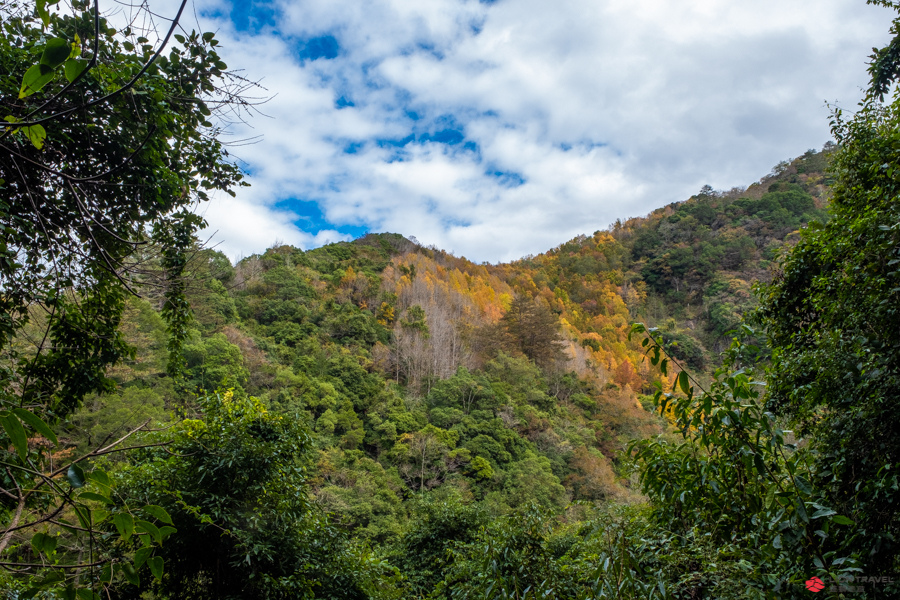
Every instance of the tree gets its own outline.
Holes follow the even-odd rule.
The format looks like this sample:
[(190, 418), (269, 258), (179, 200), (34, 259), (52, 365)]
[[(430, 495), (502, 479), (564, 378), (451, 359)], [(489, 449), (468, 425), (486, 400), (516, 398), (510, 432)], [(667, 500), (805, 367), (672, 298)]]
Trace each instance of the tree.
[(420, 492), (441, 484), (448, 473), (457, 469), (459, 465), (459, 452), (454, 450), (459, 439), (459, 432), (452, 430), (444, 430), (429, 424), (419, 431), (401, 435), (392, 451), (399, 460), (399, 472), (411, 486), (416, 485)]
[(547, 368), (564, 359), (562, 349), (563, 339), (559, 331), (559, 322), (557, 317), (545, 304), (527, 297), (519, 297), (512, 302), (509, 309), (502, 318), (507, 330), (512, 337), (515, 349), (523, 353), (541, 367)]
[(764, 288), (760, 314), (773, 349), (768, 407), (796, 424), (801, 433), (810, 437), (818, 455), (813, 485), (836, 510), (851, 517), (858, 525), (840, 540), (870, 572), (895, 569), (900, 548), (900, 488), (895, 470), (900, 458), (900, 413), (897, 409), (897, 390), (900, 383), (900, 173), (900, 98), (896, 92), (888, 104), (880, 100), (894, 74), (876, 61), (872, 66), (872, 90), (855, 115), (846, 121), (838, 110), (832, 128), (840, 146), (831, 159), (835, 182), (829, 223), (804, 230), (797, 245), (789, 252), (772, 284)]
[[(182, 2), (174, 19), (156, 32), (154, 14), (144, 3), (130, 6), (134, 20), (117, 30), (100, 12), (99, 1), (6, 0), (0, 3), (0, 64), (5, 75), (0, 81), (0, 315), (0, 419), (3, 423), (0, 445), (4, 471), (0, 485), (0, 552), (5, 567), (19, 565), (17, 580), (64, 590), (64, 597), (74, 597), (76, 587), (110, 585), (115, 564), (131, 576), (141, 564), (108, 555), (95, 530), (104, 528), (102, 505), (113, 491), (104, 470), (87, 466), (89, 460), (119, 450), (111, 438), (79, 457), (51, 452), (57, 441), (51, 426), (72, 412), (89, 392), (110, 392), (114, 386), (105, 369), (131, 353), (118, 328), (126, 297), (140, 286), (135, 250), (153, 240), (160, 248), (159, 262), (166, 271), (164, 316), (169, 320), (171, 373), (178, 374), (183, 365), (180, 353), (190, 315), (180, 278), (195, 231), (204, 222), (188, 208), (214, 190), (228, 191), (242, 180), (240, 170), (230, 161), (220, 138), (225, 119), (214, 125), (211, 117), (249, 106), (246, 81), (229, 74), (217, 53), (214, 34), (178, 34), (178, 22), (187, 2)], [(43, 544), (49, 526), (58, 527), (63, 536)], [(142, 509), (124, 504), (125, 514)]]
[[(837, 542), (854, 523), (813, 489), (815, 453), (792, 442), (760, 396), (765, 386), (754, 378), (760, 350), (741, 341), (754, 333), (746, 324), (723, 357), (723, 363), (705, 389), (664, 350), (665, 341), (656, 329), (647, 329), (641, 324), (634, 324), (631, 332), (650, 334), (641, 341), (653, 365), (667, 375), (670, 363), (681, 369), (669, 394), (660, 387), (653, 398), (658, 410), (672, 420), (681, 437), (676, 444), (668, 436), (634, 441), (628, 447), (639, 469), (641, 489), (650, 498), (655, 525), (667, 535), (672, 548), (688, 548), (690, 552), (674, 551), (688, 562), (677, 569), (691, 574), (680, 576), (676, 586), (692, 598), (707, 587), (716, 598), (798, 598), (804, 580), (814, 574), (833, 583), (859, 570), (851, 549)], [(705, 547), (717, 557), (698, 564), (691, 552)], [(734, 592), (734, 577), (721, 576), (731, 570), (741, 575), (740, 591)]]
[[(185, 266), (185, 251), (203, 220), (186, 209), (196, 200), (207, 200), (209, 190), (229, 190), (243, 178), (220, 142), (221, 126), (209, 122), (210, 106), (224, 111), (243, 102), (226, 74), (212, 34), (175, 34), (180, 11), (167, 30), (155, 35), (128, 25), (118, 32), (100, 13), (97, 0), (92, 7), (80, 0), (74, 0), (62, 10), (49, 12), (45, 2), (29, 3), (13, 1), (4, 5), (4, 35), (0, 40), (0, 59), (9, 74), (0, 85), (0, 106), (6, 115), (0, 139), (0, 225), (4, 227), (0, 280), (4, 292), (0, 307), (0, 346), (11, 358), (10, 382), (16, 380), (21, 400), (68, 413), (86, 392), (110, 388), (102, 370), (129, 352), (115, 331), (123, 306), (123, 296), (138, 286), (129, 259), (151, 234), (162, 247), (161, 265), (169, 272), (164, 313), (169, 318), (174, 351), (184, 338), (188, 309), (178, 277)], [(24, 353), (11, 342), (39, 314), (43, 315), (44, 336)], [(164, 57), (161, 52), (172, 37), (180, 42)], [(177, 352), (173, 352), (172, 370), (180, 368)]]

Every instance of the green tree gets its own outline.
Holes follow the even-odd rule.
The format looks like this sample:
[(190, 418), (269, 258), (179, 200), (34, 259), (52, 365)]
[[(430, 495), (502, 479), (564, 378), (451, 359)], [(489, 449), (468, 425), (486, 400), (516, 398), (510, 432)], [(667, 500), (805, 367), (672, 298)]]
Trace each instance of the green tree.
[(149, 439), (166, 443), (165, 449), (149, 448), (133, 458), (132, 465), (120, 472), (118, 489), (121, 496), (165, 508), (178, 530), (170, 535), (160, 550), (167, 567), (162, 581), (146, 580), (135, 588), (124, 586), (119, 591), (125, 597), (137, 597), (147, 589), (171, 599), (356, 598), (390, 597), (395, 571), (354, 545), (313, 507), (307, 492), (306, 456), (311, 439), (297, 416), (272, 413), (256, 398), (238, 398), (227, 391), (199, 399), (202, 419), (188, 419)]
[[(113, 492), (105, 472), (88, 461), (118, 450), (113, 439), (84, 455), (52, 457), (57, 438), (49, 427), (75, 410), (87, 394), (109, 392), (115, 387), (106, 369), (132, 353), (119, 329), (127, 295), (141, 283), (134, 252), (152, 237), (161, 245), (161, 266), (167, 271), (164, 312), (169, 321), (171, 368), (177, 369), (189, 311), (179, 279), (187, 249), (203, 220), (186, 209), (213, 190), (229, 191), (242, 177), (218, 138), (222, 127), (211, 122), (213, 111), (240, 107), (245, 84), (231, 77), (217, 53), (214, 34), (175, 34), (185, 2), (164, 31), (126, 27), (118, 32), (99, 11), (98, 1), (72, 0), (53, 10), (50, 1), (8, 0), (0, 4), (0, 114), (0, 341), (0, 449), (3, 464), (0, 504), (0, 557), (9, 567), (18, 564), (16, 585), (36, 582), (74, 597), (76, 587), (110, 585), (113, 573), (99, 568), (116, 564), (129, 577), (142, 564), (106, 553), (114, 538), (99, 539), (93, 532), (109, 522), (100, 508)], [(62, 535), (52, 543), (39, 542), (53, 525)], [(150, 7), (142, 6), (145, 15), (153, 23)]]
[(502, 320), (512, 339), (513, 348), (517, 351), (521, 352), (540, 366), (548, 368), (564, 358), (562, 350), (563, 339), (559, 331), (559, 322), (557, 317), (546, 304), (525, 296), (514, 299)]
[[(857, 527), (841, 536), (840, 543), (854, 554), (869, 573), (895, 570), (900, 549), (900, 488), (896, 466), (900, 460), (900, 416), (896, 401), (900, 375), (900, 167), (900, 97), (895, 93), (889, 104), (879, 101), (895, 75), (897, 39), (877, 56), (872, 66), (872, 92), (848, 121), (838, 110), (832, 129), (839, 145), (831, 163), (835, 180), (829, 223), (804, 230), (797, 245), (787, 254), (778, 277), (763, 290), (761, 317), (773, 348), (768, 407), (796, 425), (818, 453), (813, 485), (828, 503), (857, 522)], [(895, 18), (892, 32), (898, 34), (898, 22)], [(877, 2), (897, 9), (895, 3)], [(894, 60), (891, 66), (879, 62)]]

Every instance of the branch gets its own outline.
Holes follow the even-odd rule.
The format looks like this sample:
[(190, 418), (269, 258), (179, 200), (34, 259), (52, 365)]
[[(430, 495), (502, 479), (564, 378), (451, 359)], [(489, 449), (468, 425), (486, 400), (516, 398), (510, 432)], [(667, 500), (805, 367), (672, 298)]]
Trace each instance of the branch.
[(25, 504), (25, 497), (16, 479), (10, 474), (8, 468), (6, 472), (10, 475), (14, 482), (18, 493), (18, 503), (16, 512), (10, 525), (4, 533), (2, 540), (0, 540), (0, 554), (2, 554), (6, 547), (21, 517)]
[(92, 107), (105, 102), (110, 99), (132, 88), (136, 83), (157, 59), (165, 47), (174, 31), (177, 26), (188, 0), (182, 0), (180, 7), (165, 37), (154, 54), (134, 77), (127, 83), (119, 89), (104, 96), (81, 105), (69, 108), (36, 120), (30, 121), (22, 121), (14, 123), (8, 123), (4, 122), (0, 124), (8, 129), (15, 127), (25, 127), (44, 123), (67, 115), (76, 111)]

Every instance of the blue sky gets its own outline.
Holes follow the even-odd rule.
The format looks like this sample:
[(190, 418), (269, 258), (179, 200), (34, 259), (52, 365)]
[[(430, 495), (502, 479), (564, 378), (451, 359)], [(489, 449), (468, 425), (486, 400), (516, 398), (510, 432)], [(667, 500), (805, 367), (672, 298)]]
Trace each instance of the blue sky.
[(232, 128), (235, 139), (261, 135), (259, 143), (232, 149), (249, 174), (250, 187), (215, 199), (203, 210), (222, 247), (232, 258), (262, 251), (277, 241), (308, 248), (374, 231), (395, 231), (478, 261), (504, 261), (547, 250), (581, 233), (603, 229), (618, 218), (641, 215), (657, 207), (686, 198), (708, 183), (719, 190), (752, 183), (781, 162), (829, 140), (827, 101), (852, 109), (860, 97), (869, 49), (889, 40), (890, 13), (859, 0), (694, 0), (686, 4), (656, 0), (571, 0), (552, 3), (535, 0), (402, 0), (254, 1), (196, 0), (195, 12), (185, 26), (217, 31), (223, 60), (252, 80), (259, 80), (270, 100), (244, 125)]

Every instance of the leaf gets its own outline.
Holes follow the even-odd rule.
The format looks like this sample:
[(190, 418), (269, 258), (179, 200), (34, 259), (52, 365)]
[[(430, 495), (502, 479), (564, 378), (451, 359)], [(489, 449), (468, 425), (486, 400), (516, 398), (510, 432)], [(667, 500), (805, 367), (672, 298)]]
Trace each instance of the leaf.
[[(14, 408), (12, 412), (16, 414), (21, 420), (31, 426), (36, 431), (55, 445), (58, 445), (58, 440), (55, 434), (47, 424), (40, 418), (27, 410), (20, 408)], [(40, 127), (39, 125), (31, 127)], [(30, 127), (25, 129), (32, 129)]]
[(24, 129), (27, 136), (32, 143), (38, 150), (42, 149), (46, 136), (46, 132), (42, 125), (38, 124), (26, 127)]
[(690, 389), (688, 377), (686, 371), (681, 371), (677, 377), (677, 383), (682, 392), (687, 395), (690, 395)]
[(23, 77), (22, 83), (18, 98), (22, 99), (35, 93), (41, 89), (54, 77), (55, 71), (43, 64), (37, 64), (29, 68)]
[(91, 529), (91, 511), (84, 506), (79, 504), (74, 506), (74, 509), (81, 525), (85, 529)]
[(73, 463), (69, 468), (67, 472), (67, 478), (73, 488), (79, 488), (84, 487), (86, 480), (85, 474), (79, 465)]
[(64, 72), (67, 80), (71, 83), (83, 72), (89, 62), (87, 59), (71, 58), (65, 62)]
[(46, 0), (36, 0), (36, 10), (43, 23), (44, 27), (48, 26), (50, 21), (50, 17), (49, 13), (46, 9)]
[(152, 574), (158, 581), (162, 581), (163, 571), (164, 562), (162, 557), (158, 556), (154, 556), (148, 560), (148, 565)]
[(153, 505), (148, 505), (143, 507), (143, 511), (151, 515), (158, 520), (168, 524), (173, 524), (172, 520), (169, 514), (166, 510), (159, 506)]
[(177, 532), (176, 528), (169, 526), (165, 526), (160, 529), (160, 536), (163, 541), (171, 534)]
[(132, 535), (134, 527), (134, 521), (132, 516), (127, 513), (118, 513), (113, 518), (113, 522), (119, 532), (120, 536), (124, 539), (126, 539)]
[(807, 495), (812, 495), (812, 489), (811, 485), (807, 479), (800, 475), (795, 476), (796, 487), (802, 492)]
[(840, 515), (834, 515), (831, 519), (831, 521), (839, 525), (853, 525), (856, 523), (847, 517)]
[(161, 537), (160, 530), (156, 526), (151, 523), (147, 521), (141, 520), (135, 520), (135, 530), (142, 533), (146, 533), (152, 536), (156, 541), (161, 542)]
[(807, 513), (805, 505), (803, 501), (798, 499), (796, 504), (797, 510), (798, 515), (804, 523), (809, 523), (809, 517)]
[(148, 558), (152, 550), (148, 547), (143, 547), (135, 552), (135, 568), (140, 568)]
[(57, 538), (41, 532), (38, 532), (32, 537), (31, 544), (35, 552), (39, 554), (40, 552), (49, 553), (55, 551), (57, 544)]
[(111, 482), (108, 476), (105, 471), (99, 469), (95, 469), (88, 474), (88, 479), (108, 488), (111, 487)]
[(104, 583), (110, 583), (112, 579), (112, 567), (110, 563), (106, 563), (101, 571), (100, 577), (100, 581)]
[(140, 582), (139, 577), (135, 569), (135, 566), (130, 563), (126, 562), (121, 564), (121, 571), (126, 580), (133, 585), (137, 586)]
[(92, 492), (83, 492), (79, 495), (79, 499), (87, 500), (91, 500), (107, 504), (115, 504), (112, 500), (100, 494)]
[(27, 444), (27, 437), (24, 429), (18, 418), (12, 415), (8, 415), (0, 418), (2, 425), (21, 459), (25, 460), (28, 451)]
[(62, 38), (51, 38), (47, 43), (41, 58), (40, 64), (45, 65), (51, 69), (54, 69), (66, 61), (71, 53), (71, 46), (69, 42)]
[(836, 514), (835, 510), (827, 509), (821, 509), (823, 510), (818, 510), (813, 514), (811, 518), (814, 519), (822, 517), (826, 517), (831, 516)]

